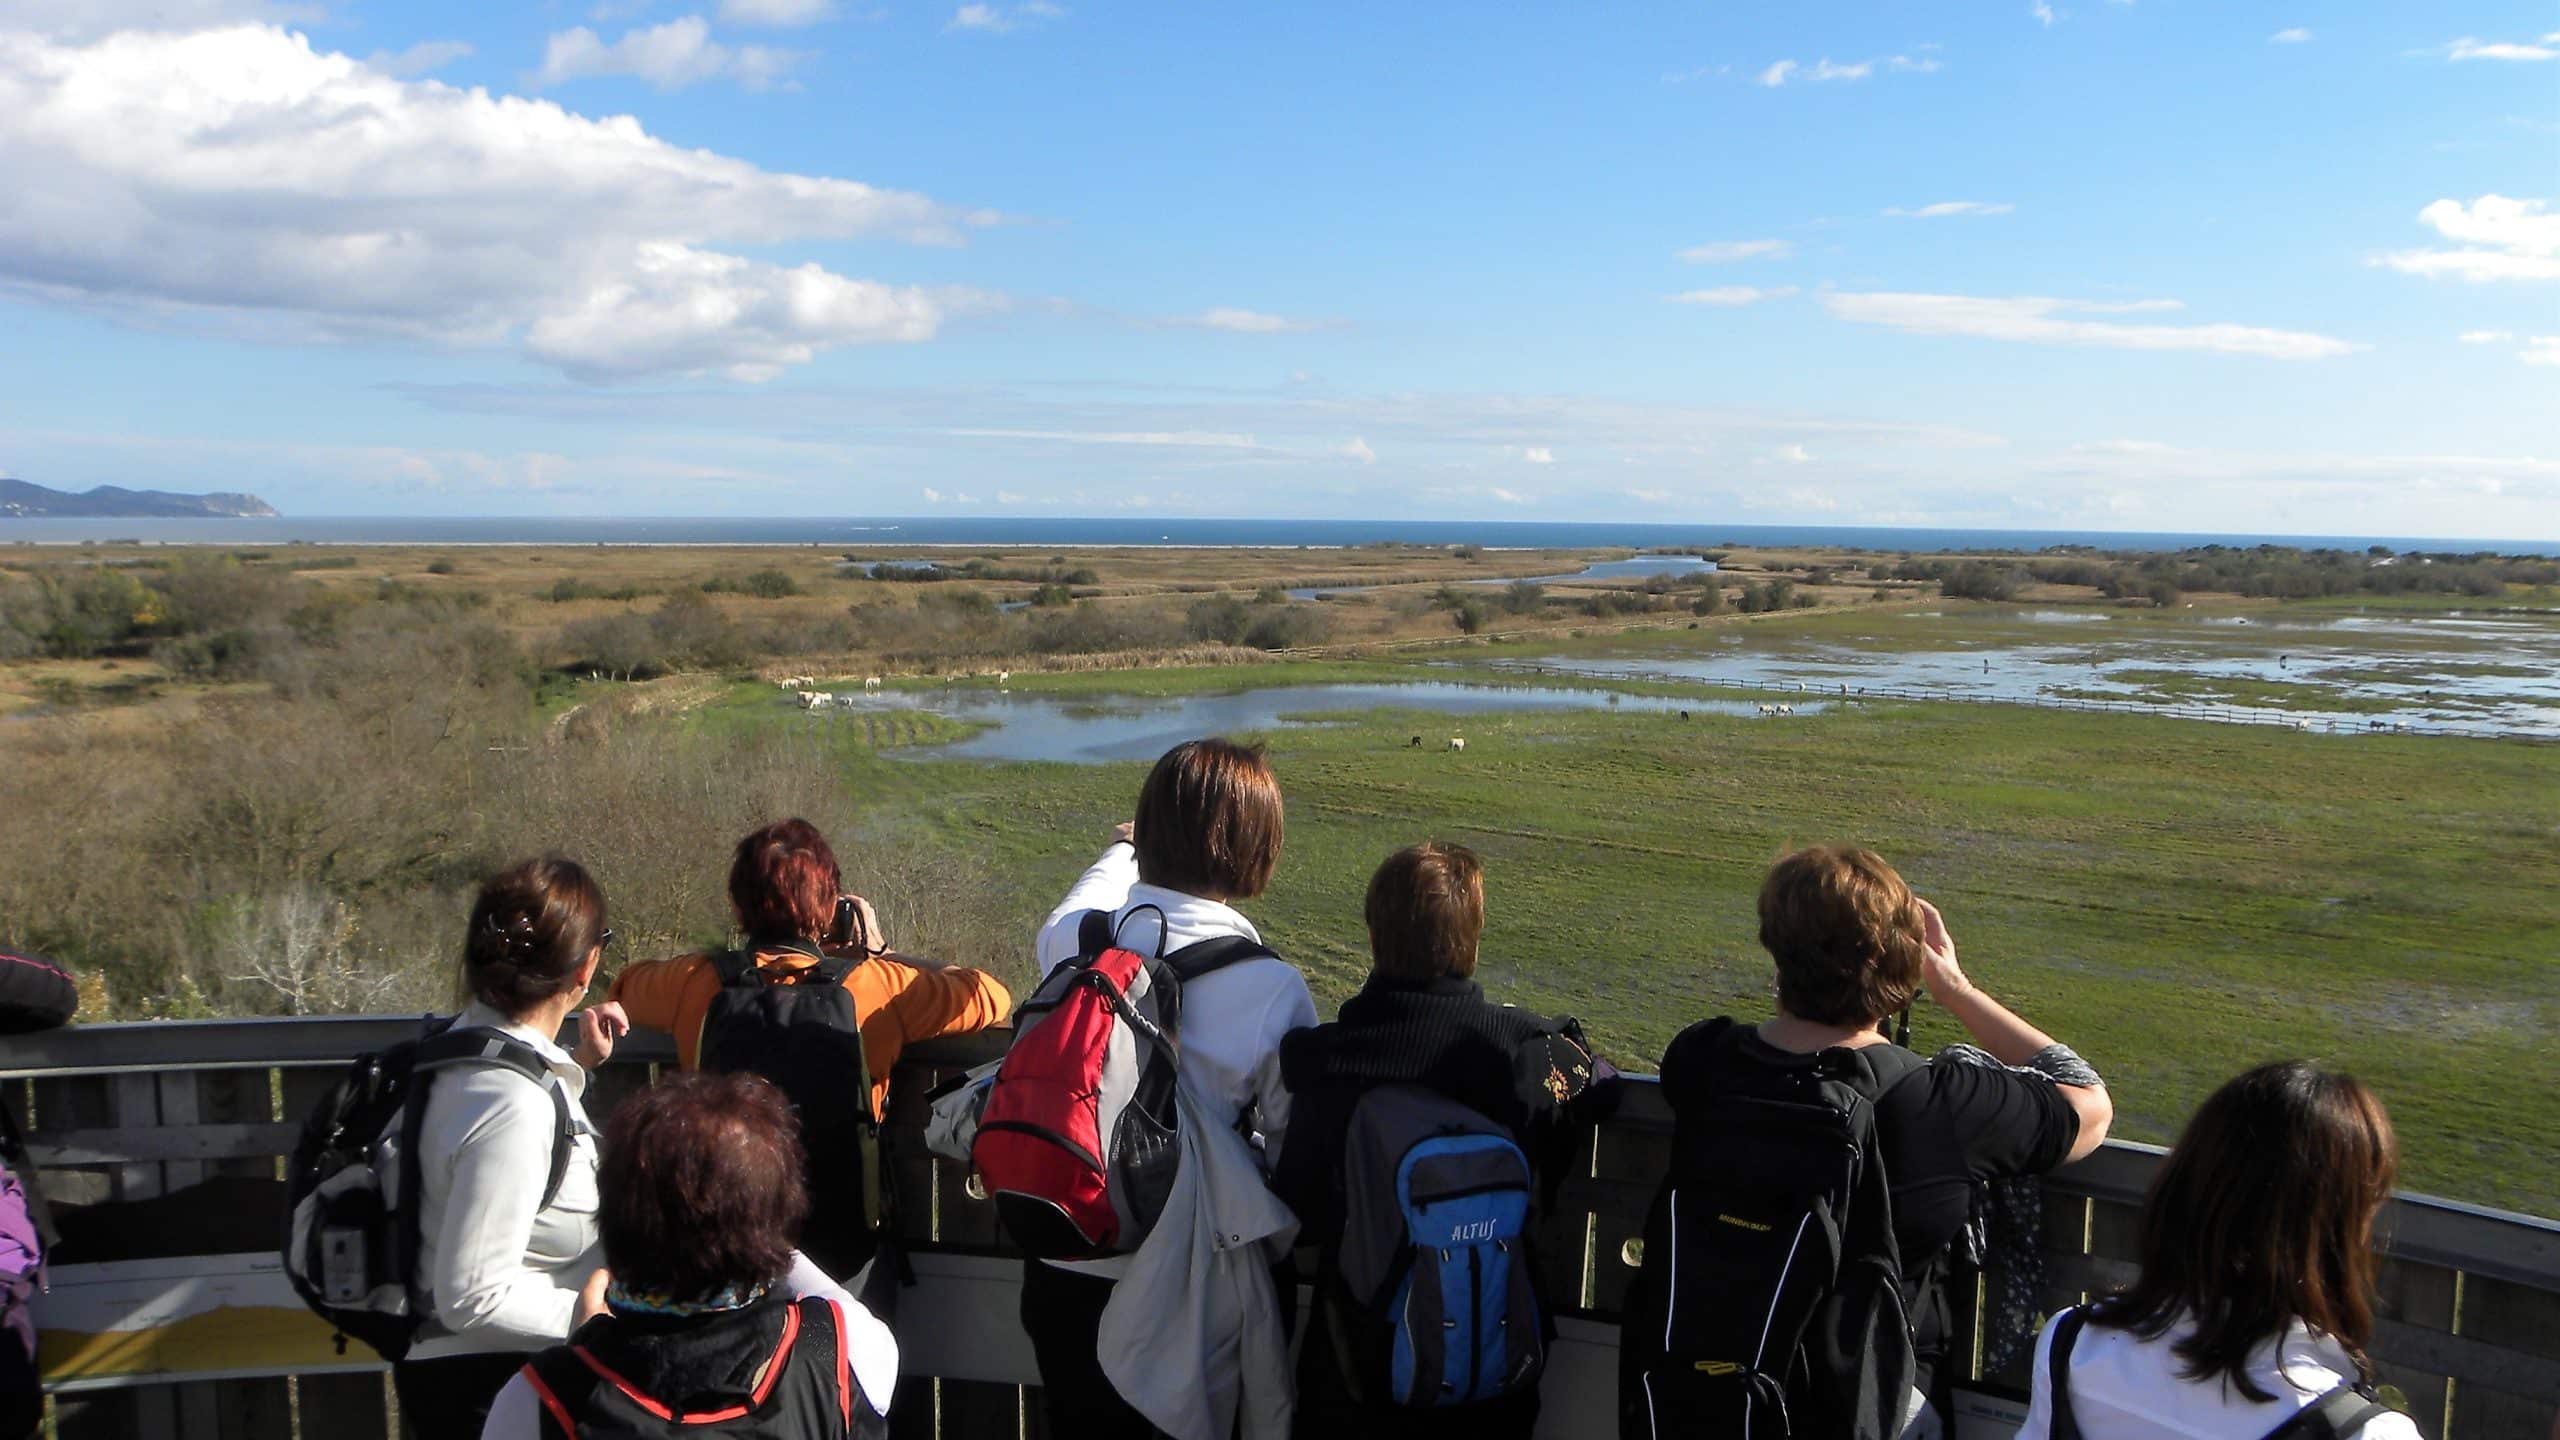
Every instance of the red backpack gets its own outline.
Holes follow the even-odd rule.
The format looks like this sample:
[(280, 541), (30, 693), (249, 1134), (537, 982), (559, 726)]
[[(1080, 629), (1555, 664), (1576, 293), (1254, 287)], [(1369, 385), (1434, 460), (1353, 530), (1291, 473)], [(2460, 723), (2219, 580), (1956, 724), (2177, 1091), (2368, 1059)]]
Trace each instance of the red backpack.
[(1170, 1192), (1177, 1164), (1175, 1090), (1183, 984), (1240, 961), (1277, 956), (1246, 936), (1218, 937), (1150, 958), (1118, 944), (1110, 912), (1087, 911), (1079, 924), (1079, 956), (1054, 968), (1016, 1013), (1016, 1033), (985, 1102), (971, 1152), (972, 1165), (1008, 1233), (1027, 1254), (1044, 1259), (1079, 1260), (1133, 1252), (1150, 1231)]

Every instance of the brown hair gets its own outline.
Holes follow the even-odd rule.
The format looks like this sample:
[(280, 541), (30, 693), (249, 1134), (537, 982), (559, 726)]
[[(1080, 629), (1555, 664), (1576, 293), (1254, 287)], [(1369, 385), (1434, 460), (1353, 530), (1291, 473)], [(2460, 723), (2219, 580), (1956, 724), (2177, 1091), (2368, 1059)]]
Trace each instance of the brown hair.
[(810, 822), (795, 818), (770, 823), (745, 836), (737, 845), (728, 881), (729, 894), (743, 931), (750, 942), (820, 940), (830, 932), (842, 884), (840, 867), (826, 839)]
[(601, 1202), (598, 1221), (607, 1263), (623, 1287), (684, 1300), (705, 1298), (727, 1287), (775, 1282), (787, 1274), (808, 1207), (796, 1117), (777, 1089), (755, 1075), (695, 1071), (669, 1076), (616, 1108), (607, 1126), (598, 1180)]
[(1398, 980), (1426, 981), (1444, 976), (1464, 979), (1473, 975), (1484, 918), (1482, 870), (1476, 855), (1464, 846), (1426, 842), (1396, 852), (1375, 871), (1367, 890), (1364, 909), (1376, 975)]
[(1283, 806), (1278, 784), (1260, 745), (1243, 746), (1219, 737), (1181, 743), (1161, 757), (1143, 784), (1135, 811), (1133, 839), (1141, 881), (1186, 893), (1219, 898), (1248, 898), (1263, 892), (1277, 863), (1283, 840)]
[(2251, 1401), (2271, 1400), (2244, 1369), (2251, 1351), (2298, 1320), (2343, 1345), (2367, 1379), (2377, 1261), (2372, 1249), (2372, 1226), (2396, 1175), (2397, 1147), (2390, 1119), (2376, 1096), (2353, 1077), (2298, 1060), (2265, 1064), (2228, 1082), (2203, 1103), (2152, 1182), (2137, 1229), (2138, 1278), (2124, 1293), (2100, 1304), (2093, 1319), (2156, 1340), (2184, 1321), (2196, 1328), (2174, 1347), (2188, 1381), (2227, 1381)]
[(1789, 1015), (1822, 1025), (1868, 1025), (1909, 1005), (1920, 987), (1924, 961), (1923, 916), (1909, 885), (1877, 854), (1859, 846), (1814, 846), (1783, 857), (1768, 873), (1758, 897), (1759, 940), (1777, 963), (1779, 1001)]
[(463, 982), (472, 996), (511, 1016), (519, 1016), (575, 986), (580, 968), (605, 934), (605, 899), (600, 886), (583, 866), (561, 856), (519, 861), (483, 883), (472, 910), (463, 958)]

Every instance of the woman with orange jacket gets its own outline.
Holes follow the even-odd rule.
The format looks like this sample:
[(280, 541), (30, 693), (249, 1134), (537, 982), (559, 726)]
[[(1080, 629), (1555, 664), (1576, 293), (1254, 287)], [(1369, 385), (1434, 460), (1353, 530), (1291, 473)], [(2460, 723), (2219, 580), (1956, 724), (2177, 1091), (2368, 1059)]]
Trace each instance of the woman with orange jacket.
[[(869, 903), (843, 891), (840, 868), (825, 838), (804, 819), (767, 824), (738, 843), (727, 884), (743, 941), (738, 949), (636, 963), (621, 971), (610, 990), (633, 1024), (672, 1033), (682, 1069), (751, 1070), (776, 1082), (799, 1108), (809, 1141), (810, 1181), (818, 1206), (802, 1249), (839, 1278), (869, 1256), (867, 1241), (831, 1247), (824, 1235), (860, 1218), (831, 1212), (849, 1204), (826, 1171), (844, 1161), (828, 1138), (855, 1109), (832, 1104), (831, 1088), (841, 1085), (874, 1121), (885, 1112), (890, 1075), (905, 1044), (1002, 1024), (1013, 1001), (1005, 985), (988, 973), (898, 954), (889, 948)], [(836, 1076), (826, 1069), (829, 1045), (857, 1026), (868, 1077)], [(805, 993), (834, 978), (845, 998)]]

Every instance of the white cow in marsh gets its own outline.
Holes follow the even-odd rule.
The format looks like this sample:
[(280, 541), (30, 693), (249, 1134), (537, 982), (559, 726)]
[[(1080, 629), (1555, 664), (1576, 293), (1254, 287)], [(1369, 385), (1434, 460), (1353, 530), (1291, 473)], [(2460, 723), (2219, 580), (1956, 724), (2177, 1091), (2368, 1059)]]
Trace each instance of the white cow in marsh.
[(1452, 752), (1463, 752), (1466, 748), (1467, 741), (1462, 737), (1451, 737), (1447, 744), (1447, 749)]
[(864, 677), (863, 684), (866, 691), (879, 690), (883, 685), (883, 679), (878, 674)]

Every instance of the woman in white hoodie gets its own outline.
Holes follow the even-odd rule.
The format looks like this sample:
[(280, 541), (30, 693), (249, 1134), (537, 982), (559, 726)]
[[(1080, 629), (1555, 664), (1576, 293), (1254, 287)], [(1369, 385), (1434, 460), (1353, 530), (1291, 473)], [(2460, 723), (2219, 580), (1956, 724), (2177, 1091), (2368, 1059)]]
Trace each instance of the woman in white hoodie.
[[(549, 1072), (539, 1085), (517, 1070), (494, 1065), (440, 1069), (427, 1090), (418, 1148), (420, 1237), (414, 1281), (426, 1312), (416, 1343), (392, 1370), (405, 1427), (418, 1440), (471, 1440), (479, 1435), (493, 1400), (532, 1354), (567, 1337), (583, 1291), (600, 1278), (596, 1134), (581, 1104), (589, 1070), (605, 1061), (627, 1025), (613, 1004), (582, 1012), (577, 1052), (562, 1051), (555, 1038), (587, 992), (609, 939), (601, 887), (577, 862), (554, 857), (518, 863), (485, 882), (473, 908), (461, 972), (471, 998), (453, 1024), (500, 1033), (539, 1054)], [(549, 1184), (562, 1143), (568, 1147), (556, 1192)]]
[[(1217, 738), (1185, 742), (1161, 757), (1142, 787), (1133, 822), (1118, 827), (1114, 840), (1043, 923), (1036, 946), (1042, 977), (1079, 954), (1079, 929), (1087, 911), (1110, 913), (1118, 942), (1143, 953), (1170, 954), (1192, 944), (1233, 935), (1260, 942), (1258, 930), (1230, 904), (1264, 891), (1282, 850), (1283, 810), (1278, 783), (1260, 749)], [(1297, 968), (1274, 956), (1238, 961), (1183, 986), (1179, 1066), (1194, 1090), (1219, 1108), (1218, 1118), (1258, 1138), (1266, 1169), (1278, 1152), (1290, 1100), (1279, 1076), (1280, 1037), (1317, 1021), (1308, 987)], [(1087, 1261), (1027, 1262), (1021, 1309), (1039, 1363), (1052, 1434), (1083, 1437), (1145, 1436), (1153, 1428), (1117, 1394), (1096, 1358), (1097, 1327), (1128, 1257)]]
[(2352, 1077), (2294, 1060), (2261, 1066), (2227, 1083), (2201, 1106), (2150, 1189), (2138, 1228), (2139, 1277), (2123, 1294), (2057, 1315), (2038, 1342), (2031, 1406), (2018, 1440), (2257, 1440), (2277, 1434), (2420, 1440), (2412, 1421), (2374, 1400), (2365, 1346), (2372, 1332), (2375, 1261), (2371, 1230), (2396, 1172), (2396, 1144), (2389, 1118), (2375, 1095)]

